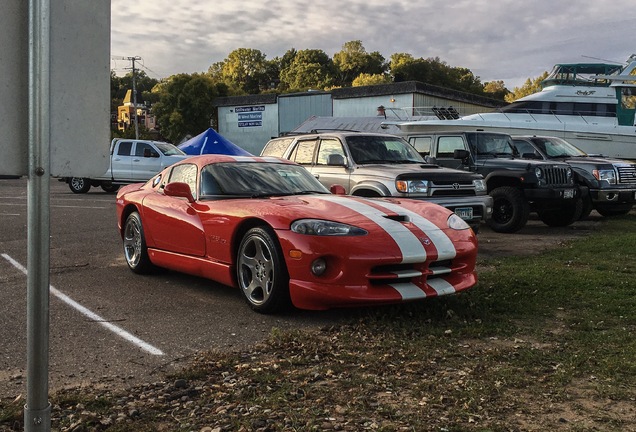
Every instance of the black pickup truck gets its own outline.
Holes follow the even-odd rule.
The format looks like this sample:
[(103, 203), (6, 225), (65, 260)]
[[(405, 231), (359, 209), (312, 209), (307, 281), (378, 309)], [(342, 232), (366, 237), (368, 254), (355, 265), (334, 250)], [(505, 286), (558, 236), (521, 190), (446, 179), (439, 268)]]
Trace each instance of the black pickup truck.
[(589, 155), (565, 140), (557, 137), (539, 136), (513, 136), (513, 142), (522, 158), (566, 162), (572, 167), (576, 182), (582, 187), (588, 188), (589, 194), (583, 198), (583, 207), (581, 218), (587, 217), (593, 209), (604, 216), (622, 215), (628, 213), (636, 202), (636, 163), (627, 160), (611, 159), (598, 155)]
[(500, 133), (488, 132), (439, 131), (433, 132), (412, 133), (405, 137), (428, 161), (444, 166), (479, 173), (485, 177), (488, 192), (493, 199), (493, 215), (486, 223), (496, 232), (509, 233), (518, 231), (526, 225), (530, 213), (535, 211), (544, 223), (550, 226), (566, 226), (579, 219), (582, 210), (584, 190), (580, 189), (574, 180), (572, 169), (568, 164), (559, 161), (525, 160), (520, 158), (509, 135)]

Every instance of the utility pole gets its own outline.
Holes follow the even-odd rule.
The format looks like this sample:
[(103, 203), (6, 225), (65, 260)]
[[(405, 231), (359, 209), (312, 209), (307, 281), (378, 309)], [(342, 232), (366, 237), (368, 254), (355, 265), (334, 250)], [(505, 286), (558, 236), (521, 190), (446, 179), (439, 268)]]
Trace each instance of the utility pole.
[(138, 141), (139, 137), (138, 117), (137, 108), (137, 103), (136, 80), (136, 74), (135, 61), (142, 58), (138, 56), (134, 56), (126, 58), (132, 62), (132, 81), (133, 103), (133, 107), (135, 130), (135, 137)]

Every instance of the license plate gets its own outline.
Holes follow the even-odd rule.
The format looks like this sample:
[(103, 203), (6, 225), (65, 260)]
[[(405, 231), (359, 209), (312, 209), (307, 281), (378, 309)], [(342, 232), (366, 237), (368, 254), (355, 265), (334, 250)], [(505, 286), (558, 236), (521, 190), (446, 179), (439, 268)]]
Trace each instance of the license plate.
[(564, 191), (564, 198), (574, 198), (574, 189), (567, 189), (565, 190)]
[(467, 208), (456, 208), (454, 211), (459, 217), (465, 220), (472, 220), (473, 218), (473, 208), (469, 207), (465, 207)]

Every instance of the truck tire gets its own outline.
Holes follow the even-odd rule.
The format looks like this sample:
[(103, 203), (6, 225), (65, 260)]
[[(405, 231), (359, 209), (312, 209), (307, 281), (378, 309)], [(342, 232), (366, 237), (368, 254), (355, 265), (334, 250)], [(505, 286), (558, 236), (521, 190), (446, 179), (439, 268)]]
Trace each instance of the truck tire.
[(71, 177), (68, 182), (70, 190), (74, 193), (80, 194), (81, 193), (87, 193), (91, 187), (91, 183), (89, 178)]
[(526, 225), (530, 211), (529, 205), (525, 199), (521, 190), (514, 187), (506, 186), (502, 186), (492, 190), (490, 194), (493, 199), (493, 212), (492, 217), (486, 222), (493, 231), (503, 233), (512, 233), (518, 231)]
[(605, 206), (599, 206), (596, 208), (597, 212), (606, 217), (625, 215), (631, 211), (633, 204), (617, 204), (619, 205)]
[(114, 193), (118, 190), (120, 186), (112, 183), (113, 182), (107, 181), (109, 182), (101, 182), (100, 186), (104, 192), (110, 193)]
[(581, 218), (584, 204), (582, 199), (578, 198), (574, 203), (555, 209), (542, 210), (538, 212), (538, 216), (541, 221), (547, 225), (553, 227), (563, 227), (568, 226)]
[(591, 198), (588, 196), (583, 198), (582, 208), (581, 213), (579, 220), (582, 220), (587, 219), (593, 209), (593, 204)]

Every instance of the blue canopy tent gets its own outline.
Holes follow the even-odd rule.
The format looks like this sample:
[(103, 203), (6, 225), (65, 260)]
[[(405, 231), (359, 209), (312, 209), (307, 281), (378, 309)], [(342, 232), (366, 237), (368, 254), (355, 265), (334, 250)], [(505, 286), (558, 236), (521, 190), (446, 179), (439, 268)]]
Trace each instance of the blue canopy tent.
[(178, 147), (188, 155), (215, 154), (220, 154), (244, 156), (251, 156), (251, 154), (234, 144), (230, 141), (219, 134), (214, 129), (210, 128), (200, 134), (178, 145)]

